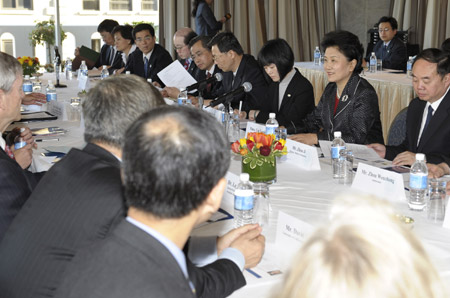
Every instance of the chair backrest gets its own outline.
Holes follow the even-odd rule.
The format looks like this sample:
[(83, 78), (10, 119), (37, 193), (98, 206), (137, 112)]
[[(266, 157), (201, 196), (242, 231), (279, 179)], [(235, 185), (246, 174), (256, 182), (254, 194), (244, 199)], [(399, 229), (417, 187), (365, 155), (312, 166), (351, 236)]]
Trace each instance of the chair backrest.
[(400, 111), (396, 116), (393, 121), (389, 129), (388, 136), (387, 145), (394, 145), (392, 146), (398, 145), (402, 143), (406, 137), (406, 123), (407, 111), (407, 107), (406, 107)]

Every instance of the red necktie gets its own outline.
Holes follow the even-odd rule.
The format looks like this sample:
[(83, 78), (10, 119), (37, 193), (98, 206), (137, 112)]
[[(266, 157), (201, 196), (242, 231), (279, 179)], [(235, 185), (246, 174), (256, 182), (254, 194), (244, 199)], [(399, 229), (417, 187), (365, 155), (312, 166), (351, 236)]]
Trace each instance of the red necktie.
[(188, 59), (186, 59), (184, 65), (184, 67), (187, 71), (189, 68), (190, 64)]
[[(207, 93), (210, 93), (211, 91), (212, 83), (209, 83), (206, 88)], [(207, 73), (207, 77), (206, 77), (207, 79), (211, 78), (211, 74), (208, 70)]]
[(13, 159), (15, 159), (14, 154), (8, 145), (5, 146), (5, 151), (8, 156)]

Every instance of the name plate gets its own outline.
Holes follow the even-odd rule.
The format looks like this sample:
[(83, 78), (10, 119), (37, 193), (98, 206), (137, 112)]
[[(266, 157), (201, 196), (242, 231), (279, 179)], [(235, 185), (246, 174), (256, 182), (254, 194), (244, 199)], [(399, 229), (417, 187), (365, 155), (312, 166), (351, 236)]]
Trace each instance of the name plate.
[(55, 100), (54, 101), (48, 102), (47, 105), (48, 110), (54, 115), (58, 116), (58, 118), (63, 119), (61, 120), (66, 121), (68, 120), (66, 106), (64, 102), (59, 102)]
[(227, 185), (224, 193), (223, 196), (221, 204), (221, 208), (232, 214), (234, 213), (234, 193), (237, 186), (240, 182), (240, 178), (238, 175), (234, 174), (231, 172), (227, 172), (225, 178), (227, 181)]
[(287, 156), (287, 161), (296, 165), (303, 169), (308, 170), (321, 170), (318, 156), (316, 148), (312, 146), (306, 145), (302, 143), (287, 139), (286, 144), (288, 153)]
[(89, 81), (88, 76), (83, 75), (79, 75), (78, 78), (78, 89), (83, 90), (88, 90), (89, 88)]
[(253, 122), (247, 122), (246, 132), (245, 134), (245, 138), (247, 138), (247, 134), (250, 132), (261, 132), (265, 133), (266, 130), (265, 125), (260, 124)]
[(401, 174), (368, 165), (360, 162), (358, 166), (357, 172), (351, 187), (367, 193), (388, 199), (390, 201), (406, 201), (403, 179)]

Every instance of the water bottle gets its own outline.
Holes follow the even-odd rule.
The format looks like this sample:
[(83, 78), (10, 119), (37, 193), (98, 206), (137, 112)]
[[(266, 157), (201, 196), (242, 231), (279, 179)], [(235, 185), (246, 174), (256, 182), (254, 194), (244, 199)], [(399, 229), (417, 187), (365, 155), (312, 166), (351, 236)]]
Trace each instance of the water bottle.
[(421, 153), (416, 153), (416, 160), (412, 166), (410, 172), (410, 180), (409, 184), (410, 188), (409, 207), (412, 210), (422, 211), (426, 204), (426, 196), (428, 185), (428, 171), (425, 160), (425, 155)]
[(409, 58), (407, 64), (407, 77), (410, 78), (412, 77), (412, 66), (414, 61), (413, 56), (409, 56)]
[(239, 115), (235, 114), (233, 111), (233, 109), (230, 109), (229, 114), (229, 124), (228, 135), (228, 139), (230, 143), (234, 143), (236, 141), (240, 139), (240, 126)]
[(105, 79), (105, 78), (109, 77), (109, 72), (107, 66), (108, 65), (103, 65), (103, 67), (101, 71), (101, 80)]
[(48, 82), (48, 85), (46, 89), (46, 98), (47, 102), (55, 101), (57, 100), (57, 96), (56, 89), (54, 86), (52, 81), (50, 79)]
[(29, 94), (33, 92), (33, 85), (30, 79), (30, 76), (26, 74), (23, 83), (23, 91), (25, 94)]
[(369, 72), (371, 73), (375, 73), (377, 68), (377, 58), (375, 54), (375, 52), (372, 52), (370, 57), (369, 68)]
[(240, 182), (235, 190), (234, 197), (234, 223), (236, 228), (248, 224), (252, 224), (253, 222), (254, 193), (252, 186), (249, 181), (249, 173), (240, 173)]
[(79, 75), (82, 76), (80, 75), (84, 76), (88, 76), (88, 68), (86, 64), (85, 60), (82, 60), (79, 70)]
[(21, 129), (20, 127), (20, 134), (15, 137), (14, 142), (14, 149), (16, 150), (21, 148), (27, 145), (26, 141), (22, 138), (21, 133), (23, 133), (25, 130), (26, 129), (22, 127)]
[(344, 141), (341, 137), (341, 132), (339, 131), (335, 131), (334, 134), (334, 139), (331, 145), (331, 157), (333, 172), (333, 179), (337, 179), (341, 178), (342, 173), (341, 173), (339, 165), (340, 151), (346, 149), (346, 146)]
[(320, 46), (316, 46), (314, 53), (314, 63), (315, 65), (319, 65), (320, 63), (320, 59), (321, 53), (319, 47)]
[(71, 80), (72, 78), (72, 60), (69, 58), (67, 58), (65, 64), (65, 74), (66, 80)]
[(275, 117), (276, 117), (276, 115), (275, 113), (271, 113), (269, 114), (269, 118), (266, 122), (266, 134), (272, 134), (276, 135), (276, 131), (279, 126), (279, 125)]
[(177, 99), (178, 105), (186, 105), (188, 97), (187, 95), (187, 91), (183, 89), (181, 89)]
[[(131, 73), (130, 71), (127, 71), (125, 72), (126, 75), (130, 75)], [(147, 79), (147, 81), (149, 81), (151, 83), (151, 79)], [(150, 80), (150, 81), (149, 80)]]

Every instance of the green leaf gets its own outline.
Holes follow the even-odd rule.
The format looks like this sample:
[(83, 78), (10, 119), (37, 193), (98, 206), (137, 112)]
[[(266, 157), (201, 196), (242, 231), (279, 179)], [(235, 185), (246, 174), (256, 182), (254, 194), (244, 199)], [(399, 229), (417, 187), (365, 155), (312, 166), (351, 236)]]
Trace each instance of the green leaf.
[(250, 169), (252, 169), (252, 170), (256, 168), (257, 162), (258, 159), (252, 159), (250, 163)]

